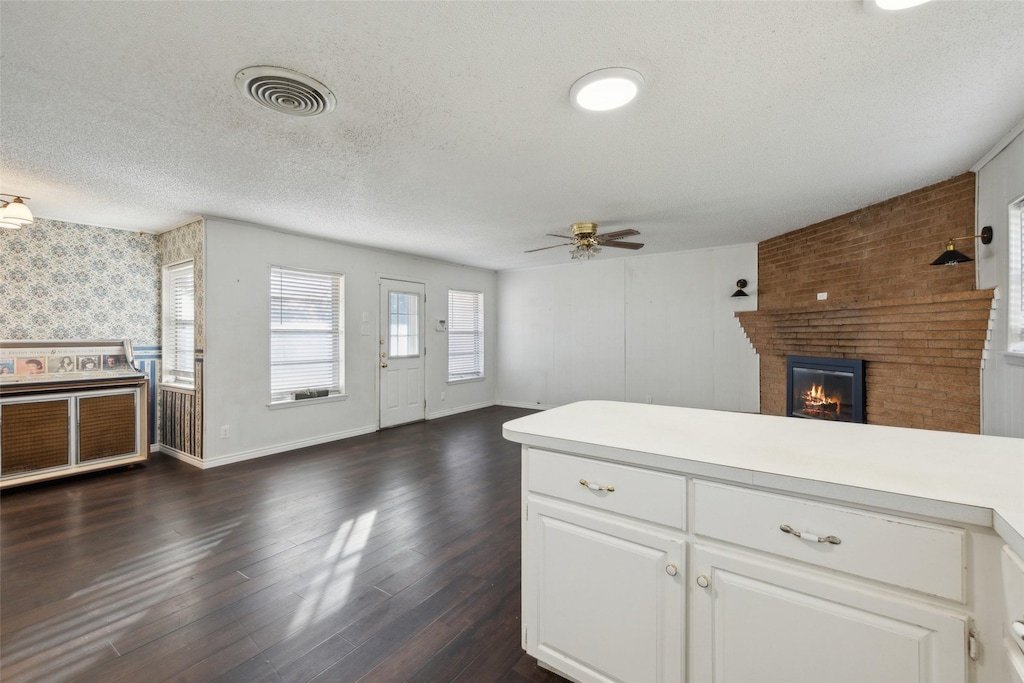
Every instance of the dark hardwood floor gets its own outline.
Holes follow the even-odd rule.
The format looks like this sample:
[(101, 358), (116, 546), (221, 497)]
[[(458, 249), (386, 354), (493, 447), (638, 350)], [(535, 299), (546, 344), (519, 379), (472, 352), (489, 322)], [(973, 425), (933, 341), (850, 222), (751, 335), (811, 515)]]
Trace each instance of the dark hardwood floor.
[(520, 448), (501, 437), (501, 424), (528, 411), (495, 407), (203, 471), (158, 454), (143, 466), (4, 491), (0, 499), (0, 676), (5, 683), (20, 681), (306, 681), (329, 682), (380, 681), (563, 681), (540, 667), (520, 650)]

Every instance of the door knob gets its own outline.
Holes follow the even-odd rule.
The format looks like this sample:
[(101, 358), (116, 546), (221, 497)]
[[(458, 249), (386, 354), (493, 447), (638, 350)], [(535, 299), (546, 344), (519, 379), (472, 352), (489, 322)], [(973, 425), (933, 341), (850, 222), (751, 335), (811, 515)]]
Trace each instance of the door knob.
[(388, 363), (382, 361), (381, 364), (381, 368), (386, 368), (388, 367)]

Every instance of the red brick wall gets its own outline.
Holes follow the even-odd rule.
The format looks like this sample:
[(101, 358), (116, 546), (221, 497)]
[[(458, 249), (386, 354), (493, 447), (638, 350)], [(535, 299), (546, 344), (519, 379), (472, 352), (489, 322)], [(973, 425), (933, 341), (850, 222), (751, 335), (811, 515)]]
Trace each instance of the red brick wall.
[[(972, 263), (947, 268), (929, 265), (943, 250), (946, 239), (974, 233), (975, 175), (969, 173), (760, 243), (758, 253), (758, 311), (736, 314), (760, 357), (761, 413), (785, 414), (787, 354), (865, 359), (866, 419), (869, 423), (976, 433), (980, 433), (980, 370), (991, 310), (992, 290), (974, 291), (975, 271)], [(957, 249), (973, 257), (976, 246), (970, 241), (957, 242)], [(816, 292), (828, 292), (828, 300), (817, 301)]]

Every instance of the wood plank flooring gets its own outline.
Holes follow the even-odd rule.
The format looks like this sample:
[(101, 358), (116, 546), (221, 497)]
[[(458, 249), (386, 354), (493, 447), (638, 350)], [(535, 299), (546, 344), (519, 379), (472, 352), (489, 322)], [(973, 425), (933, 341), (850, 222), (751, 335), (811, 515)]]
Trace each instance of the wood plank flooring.
[(520, 463), (518, 446), (501, 438), (501, 424), (529, 411), (494, 407), (204, 471), (158, 454), (143, 466), (4, 491), (0, 498), (0, 676), (4, 682), (229, 681), (246, 682), (464, 681), (562, 682), (520, 650)]

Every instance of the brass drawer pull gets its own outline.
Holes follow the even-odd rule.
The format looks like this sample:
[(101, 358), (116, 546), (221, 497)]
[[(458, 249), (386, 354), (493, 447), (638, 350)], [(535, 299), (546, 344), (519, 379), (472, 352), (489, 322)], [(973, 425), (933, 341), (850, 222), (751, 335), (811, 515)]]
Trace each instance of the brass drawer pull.
[(835, 545), (841, 544), (841, 540), (837, 537), (832, 535), (824, 536), (818, 536), (805, 532), (797, 531), (787, 524), (784, 524), (779, 527), (781, 531), (806, 541), (817, 543), (829, 543)]
[(583, 486), (595, 491), (601, 491), (614, 492), (616, 488), (612, 485), (602, 485), (595, 483), (589, 481), (585, 479), (580, 479), (578, 483)]

